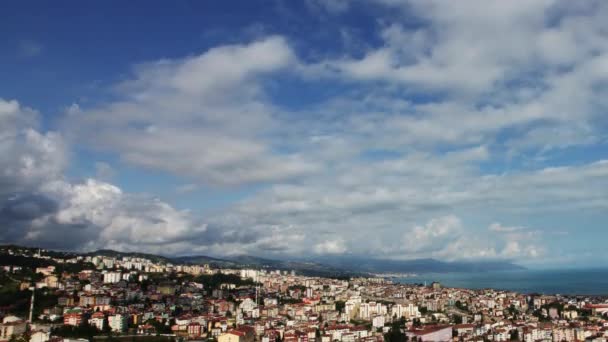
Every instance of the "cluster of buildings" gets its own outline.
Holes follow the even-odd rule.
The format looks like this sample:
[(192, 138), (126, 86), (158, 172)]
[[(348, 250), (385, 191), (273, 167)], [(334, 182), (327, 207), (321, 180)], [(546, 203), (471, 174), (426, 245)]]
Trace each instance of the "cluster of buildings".
[[(99, 335), (108, 334), (136, 336), (164, 335), (186, 340), (212, 340), (220, 342), (330, 342), (381, 341), (395, 339), (397, 329), (400, 341), (552, 341), (608, 341), (608, 306), (602, 298), (527, 295), (506, 291), (445, 288), (436, 282), (430, 286), (398, 284), (382, 278), (355, 278), (344, 280), (297, 275), (293, 272), (260, 270), (215, 269), (205, 265), (174, 265), (137, 257), (112, 257), (95, 255), (61, 259), (61, 263), (81, 263), (94, 266), (75, 272), (58, 272), (54, 266), (39, 267), (34, 270), (41, 278), (35, 284), (36, 291), (56, 296), (57, 302), (38, 310), (42, 313), (29, 321), (1, 308), (0, 341), (7, 341), (16, 336), (26, 337), (32, 342), (43, 342), (63, 339), (55, 334), (59, 328), (89, 326), (98, 330)], [(215, 284), (206, 281), (217, 274), (231, 275), (233, 279), (248, 279), (248, 285), (238, 281)], [(1, 270), (16, 275), (23, 271), (20, 266), (8, 265)], [(22, 289), (30, 288), (31, 284), (24, 282)], [(46, 258), (39, 253), (31, 257)]]

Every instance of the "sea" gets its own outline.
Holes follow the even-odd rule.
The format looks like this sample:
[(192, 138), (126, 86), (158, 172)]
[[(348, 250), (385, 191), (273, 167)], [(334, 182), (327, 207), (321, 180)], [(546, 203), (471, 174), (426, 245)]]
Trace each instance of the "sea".
[(521, 270), (466, 273), (426, 273), (392, 279), (395, 282), (413, 284), (431, 284), (434, 280), (446, 287), (481, 289), (489, 288), (503, 290), (509, 290), (527, 294), (533, 293), (571, 295), (587, 295), (608, 296), (608, 268), (600, 269), (571, 269), (549, 270)]

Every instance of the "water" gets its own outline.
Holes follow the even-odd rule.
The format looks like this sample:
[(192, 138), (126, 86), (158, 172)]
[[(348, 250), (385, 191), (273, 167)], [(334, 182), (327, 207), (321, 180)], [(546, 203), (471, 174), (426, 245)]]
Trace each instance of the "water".
[(429, 283), (436, 281), (447, 287), (479, 289), (488, 288), (510, 290), (522, 293), (529, 293), (583, 295), (608, 295), (608, 269), (570, 269), (566, 270), (527, 270), (469, 273), (434, 273), (422, 274), (412, 277), (394, 279), (395, 282), (406, 283)]

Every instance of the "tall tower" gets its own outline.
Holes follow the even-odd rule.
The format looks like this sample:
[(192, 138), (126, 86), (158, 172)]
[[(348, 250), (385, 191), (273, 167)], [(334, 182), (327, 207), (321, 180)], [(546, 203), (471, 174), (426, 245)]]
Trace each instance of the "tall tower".
[(35, 287), (30, 287), (30, 289), (32, 292), (31, 301), (30, 303), (29, 318), (28, 320), (31, 325), (33, 319), (33, 315), (35, 296)]

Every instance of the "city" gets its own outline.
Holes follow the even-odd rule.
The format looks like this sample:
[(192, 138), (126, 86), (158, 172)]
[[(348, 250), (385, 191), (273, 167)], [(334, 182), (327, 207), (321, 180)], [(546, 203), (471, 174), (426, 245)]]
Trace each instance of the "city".
[(608, 342), (608, 0), (0, 0), (0, 342)]
[[(608, 337), (608, 299), (602, 297), (525, 294), (491, 289), (479, 290), (447, 288), (438, 283), (413, 285), (395, 283), (385, 278), (376, 277), (336, 279), (298, 275), (294, 271), (243, 269), (216, 269), (207, 265), (174, 265), (139, 257), (94, 255), (62, 257), (48, 251), (7, 246), (2, 248), (2, 260), (14, 260), (23, 265), (2, 265), (2, 296), (13, 296), (8, 304), (4, 298), (0, 312), (2, 319), (0, 341), (27, 341), (34, 342), (96, 340), (155, 340), (170, 339), (226, 342), (277, 341), (293, 342), (416, 341), (605, 341)], [(31, 268), (25, 265), (56, 264)]]

